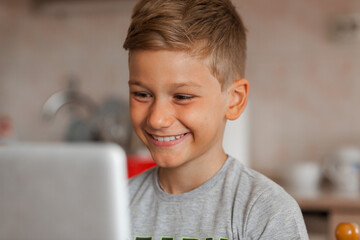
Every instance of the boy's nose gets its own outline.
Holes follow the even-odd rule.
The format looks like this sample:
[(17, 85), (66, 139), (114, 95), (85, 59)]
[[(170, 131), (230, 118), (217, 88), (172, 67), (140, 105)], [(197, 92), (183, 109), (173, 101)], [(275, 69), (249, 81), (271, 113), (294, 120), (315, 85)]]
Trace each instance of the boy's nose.
[(148, 126), (152, 128), (153, 129), (158, 129), (167, 128), (171, 126), (174, 121), (174, 117), (172, 113), (172, 110), (169, 104), (163, 103), (156, 101), (151, 108), (147, 119)]

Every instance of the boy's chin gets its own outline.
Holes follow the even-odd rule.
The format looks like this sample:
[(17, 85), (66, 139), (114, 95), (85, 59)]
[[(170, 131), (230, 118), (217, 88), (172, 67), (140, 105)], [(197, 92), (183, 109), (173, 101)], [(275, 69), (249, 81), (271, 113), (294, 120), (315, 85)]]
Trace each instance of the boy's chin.
[(162, 157), (155, 156), (153, 155), (152, 157), (154, 161), (160, 168), (173, 169), (181, 166), (185, 163), (183, 159), (175, 158), (173, 157), (175, 156), (164, 157), (166, 158)]
[(163, 161), (159, 161), (154, 159), (155, 163), (161, 168), (172, 169), (176, 168), (182, 165), (182, 164), (177, 163), (175, 162)]

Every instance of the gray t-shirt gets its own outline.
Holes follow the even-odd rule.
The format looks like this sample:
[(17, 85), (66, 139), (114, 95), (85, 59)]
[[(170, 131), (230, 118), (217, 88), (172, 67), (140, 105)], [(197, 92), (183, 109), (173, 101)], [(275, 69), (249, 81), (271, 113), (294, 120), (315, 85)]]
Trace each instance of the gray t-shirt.
[(219, 172), (204, 184), (189, 192), (182, 194), (166, 194), (159, 186), (157, 176), (158, 167), (156, 167), (130, 179), (130, 203), (132, 223), (132, 240), (188, 240), (192, 239), (211, 240), (239, 239), (243, 240), (264, 239), (284, 240), (301, 239), (308, 239), (303, 217), (296, 201), (274, 182), (257, 172), (246, 167), (230, 156)]

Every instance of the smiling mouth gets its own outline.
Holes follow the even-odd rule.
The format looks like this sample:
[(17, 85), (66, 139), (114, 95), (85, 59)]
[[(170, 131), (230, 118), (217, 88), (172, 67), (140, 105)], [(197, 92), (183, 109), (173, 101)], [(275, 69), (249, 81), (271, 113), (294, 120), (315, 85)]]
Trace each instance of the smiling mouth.
[(180, 139), (189, 133), (185, 133), (185, 134), (171, 136), (167, 136), (161, 137), (163, 136), (158, 136), (152, 135), (150, 134), (151, 137), (157, 141), (162, 142), (168, 142)]

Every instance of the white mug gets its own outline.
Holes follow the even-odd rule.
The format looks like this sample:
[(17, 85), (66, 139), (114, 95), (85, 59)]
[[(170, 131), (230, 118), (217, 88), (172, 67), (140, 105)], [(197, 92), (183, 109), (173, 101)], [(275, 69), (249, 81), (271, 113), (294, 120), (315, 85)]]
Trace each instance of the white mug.
[(324, 173), (333, 184), (335, 186), (336, 190), (350, 192), (355, 192), (359, 191), (360, 183), (360, 149), (352, 147), (345, 147), (347, 148), (342, 148), (336, 151), (325, 159), (324, 164)]
[(295, 162), (290, 165), (284, 174), (285, 176), (286, 184), (294, 191), (304, 193), (312, 193), (317, 191), (321, 176), (321, 172), (320, 167), (316, 162)]

